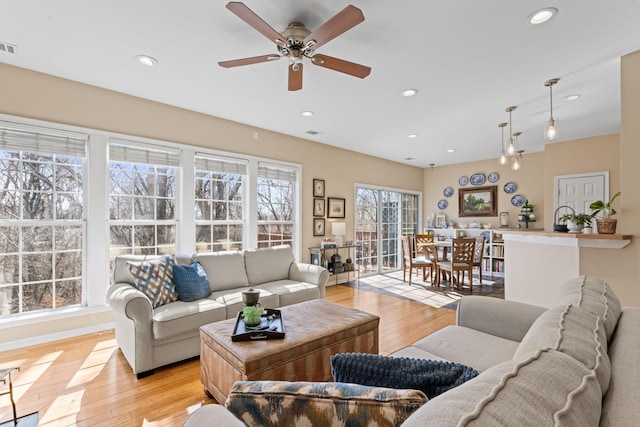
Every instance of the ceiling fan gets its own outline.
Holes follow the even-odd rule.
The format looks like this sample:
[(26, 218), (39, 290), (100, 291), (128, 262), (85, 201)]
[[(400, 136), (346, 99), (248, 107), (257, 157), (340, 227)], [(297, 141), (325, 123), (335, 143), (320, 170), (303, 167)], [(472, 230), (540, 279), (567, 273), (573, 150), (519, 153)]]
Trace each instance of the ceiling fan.
[(327, 43), (365, 20), (361, 10), (351, 5), (347, 7), (312, 32), (305, 28), (303, 24), (296, 22), (291, 23), (282, 33), (276, 31), (245, 5), (240, 2), (229, 2), (225, 7), (277, 45), (278, 54), (265, 55), (253, 57), (219, 62), (219, 66), (227, 68), (271, 61), (285, 57), (289, 59), (288, 86), (288, 91), (296, 91), (302, 88), (303, 57), (309, 58), (312, 64), (361, 78), (368, 77), (372, 68), (355, 63), (321, 54), (316, 54), (315, 49)]

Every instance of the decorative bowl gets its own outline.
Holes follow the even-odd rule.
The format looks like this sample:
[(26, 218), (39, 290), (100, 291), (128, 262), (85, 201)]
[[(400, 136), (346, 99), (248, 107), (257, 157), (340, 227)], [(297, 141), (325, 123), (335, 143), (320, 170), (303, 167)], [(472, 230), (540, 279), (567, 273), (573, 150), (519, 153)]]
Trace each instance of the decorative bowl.
[(482, 224), (482, 227), (485, 229), (490, 229), (492, 225), (491, 223), (486, 223), (488, 224)]
[(459, 223), (458, 224), (458, 228), (462, 229), (466, 229), (467, 228), (467, 224)]

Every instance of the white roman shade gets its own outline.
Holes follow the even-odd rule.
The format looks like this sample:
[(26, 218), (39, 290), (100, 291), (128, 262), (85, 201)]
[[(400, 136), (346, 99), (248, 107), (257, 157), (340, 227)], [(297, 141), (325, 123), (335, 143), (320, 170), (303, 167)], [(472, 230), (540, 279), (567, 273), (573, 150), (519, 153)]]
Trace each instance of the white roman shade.
[(218, 156), (213, 156), (201, 153), (196, 153), (195, 164), (196, 170), (200, 170), (240, 175), (247, 175), (247, 161), (245, 160), (228, 157)]
[(275, 179), (285, 181), (296, 182), (296, 168), (292, 167), (288, 167), (284, 165), (271, 164), (263, 162), (260, 162), (258, 166), (258, 175), (260, 178)]

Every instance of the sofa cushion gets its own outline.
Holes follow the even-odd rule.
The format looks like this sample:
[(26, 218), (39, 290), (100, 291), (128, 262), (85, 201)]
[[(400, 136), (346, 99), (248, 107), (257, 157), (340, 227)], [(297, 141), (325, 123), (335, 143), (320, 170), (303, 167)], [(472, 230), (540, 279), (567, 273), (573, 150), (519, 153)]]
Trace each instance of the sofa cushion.
[(477, 376), (478, 372), (467, 366), (451, 362), (420, 359), (387, 357), (379, 355), (362, 353), (340, 353), (330, 356), (332, 375), (335, 382), (343, 382), (371, 386), (401, 389), (415, 389), (424, 392), (430, 400), (442, 393), (455, 387)]
[(290, 246), (273, 246), (275, 247), (244, 250), (244, 255), (246, 272), (250, 286), (289, 278), (289, 269), (294, 260), (293, 252)]
[(552, 302), (551, 307), (572, 304), (581, 307), (598, 316), (602, 319), (606, 332), (607, 340), (610, 340), (617, 323), (621, 310), (620, 302), (606, 282), (602, 280), (586, 276), (580, 276), (562, 284), (556, 293)]
[(212, 292), (240, 288), (249, 286), (245, 268), (243, 252), (238, 251), (225, 251), (214, 253), (199, 253), (194, 256), (194, 262), (199, 262), (203, 267), (209, 280), (210, 286)]
[(411, 414), (427, 401), (427, 397), (421, 391), (370, 387), (352, 384), (336, 383), (294, 382), (272, 381), (239, 381), (234, 384), (225, 404), (228, 409), (248, 426), (357, 426), (361, 425), (398, 426)]
[(520, 358), (526, 354), (544, 348), (556, 350), (567, 354), (581, 362), (589, 369), (595, 370), (603, 395), (607, 392), (611, 375), (611, 366), (607, 351), (607, 341), (604, 327), (599, 317), (580, 307), (570, 305), (563, 307), (555, 307), (542, 314), (534, 323), (514, 354), (514, 358)]
[(265, 290), (273, 294), (277, 294), (279, 297), (279, 306), (286, 306), (309, 300), (321, 298), (321, 292), (319, 286), (307, 283), (290, 280), (285, 279), (267, 283), (260, 284), (255, 286), (255, 289)]
[(482, 373), (477, 377), (431, 400), (407, 419), (403, 427), (424, 426), (450, 427), (455, 426), (516, 426), (520, 427), (563, 426), (597, 426), (600, 420), (602, 394), (594, 372), (586, 368), (582, 363), (563, 353), (552, 350), (541, 350), (518, 360), (515, 359), (496, 366)]
[(192, 302), (176, 301), (162, 306), (154, 310), (152, 325), (153, 331), (153, 337), (158, 340), (184, 334), (193, 331), (198, 331), (199, 327), (206, 324), (227, 319), (226, 313), (226, 309), (224, 305), (210, 299), (204, 298)]
[(179, 299), (186, 302), (194, 301), (199, 299), (208, 297), (211, 293), (210, 285), (202, 265), (196, 262), (188, 266), (184, 266), (175, 264), (172, 266), (173, 270), (173, 279)]
[(472, 367), (481, 373), (491, 367), (506, 361), (511, 360), (520, 342), (506, 339), (465, 327), (457, 326), (447, 326), (415, 342), (412, 346), (436, 355), (440, 358)]
[(133, 262), (128, 261), (127, 264), (135, 283), (135, 287), (149, 298), (154, 309), (165, 304), (178, 300), (178, 296), (173, 281), (173, 271), (172, 266), (174, 262), (173, 256), (164, 256), (152, 261)]

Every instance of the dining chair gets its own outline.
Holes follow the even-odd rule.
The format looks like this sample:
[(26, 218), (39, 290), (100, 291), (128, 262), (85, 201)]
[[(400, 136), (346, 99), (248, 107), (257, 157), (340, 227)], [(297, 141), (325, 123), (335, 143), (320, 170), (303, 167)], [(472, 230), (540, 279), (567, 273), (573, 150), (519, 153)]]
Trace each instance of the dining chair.
[[(450, 260), (442, 261), (437, 261), (437, 267), (439, 271), (449, 272), (453, 283), (457, 280), (458, 286), (461, 290), (464, 280), (464, 273), (467, 272), (468, 274), (470, 286), (470, 291), (472, 291), (472, 275), (473, 263), (476, 239), (471, 237), (469, 238), (458, 238), (452, 239), (451, 248), (451, 256)], [(462, 281), (460, 278), (460, 274), (462, 271)], [(440, 275), (438, 275), (438, 281), (440, 281)], [(455, 272), (456, 277), (453, 276)]]
[(473, 263), (473, 268), (478, 267), (479, 273), (479, 281), (482, 286), (483, 259), (485, 239), (483, 236), (475, 237), (476, 240), (474, 252)]
[(413, 270), (415, 268), (422, 268), (423, 276), (423, 281), (426, 280), (426, 268), (430, 268), (431, 274), (434, 263), (425, 257), (413, 257), (410, 240), (409, 236), (402, 236), (402, 245), (403, 267), (403, 281), (406, 281), (406, 272), (409, 271), (409, 285), (411, 285)]

